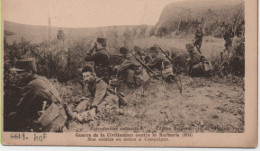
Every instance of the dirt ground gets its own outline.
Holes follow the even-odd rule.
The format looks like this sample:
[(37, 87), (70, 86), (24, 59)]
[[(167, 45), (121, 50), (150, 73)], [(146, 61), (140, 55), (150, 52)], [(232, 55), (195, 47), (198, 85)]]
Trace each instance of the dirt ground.
[(101, 119), (97, 119), (89, 122), (81, 123), (75, 120), (71, 120), (68, 125), (70, 131), (104, 131), (137, 132), (162, 132), (166, 133), (171, 132), (216, 132), (220, 133), (225, 132), (236, 133), (240, 133), (244, 132), (244, 109), (245, 105), (244, 100), (243, 79), (231, 75), (225, 78), (212, 77), (208, 78), (202, 77), (192, 78), (181, 74), (183, 88), (183, 92), (181, 95), (175, 84), (169, 84), (159, 80), (151, 80), (147, 85), (131, 91), (122, 89), (126, 95), (128, 105), (121, 108), (122, 113), (107, 115)]
[[(205, 77), (191, 77), (184, 75), (180, 75), (183, 87), (183, 92), (181, 95), (175, 84), (168, 84), (161, 80), (152, 80), (145, 85), (134, 90), (124, 89), (118, 90), (125, 94), (128, 105), (121, 108), (122, 113), (107, 115), (101, 119), (97, 119), (86, 123), (81, 123), (73, 120), (68, 123), (69, 131), (102, 131), (107, 132), (108, 130), (112, 131), (129, 132), (195, 132), (216, 132), (221, 133), (225, 132), (234, 133), (240, 133), (244, 132), (244, 109), (245, 105), (244, 100), (244, 83), (243, 78), (230, 75), (226, 77), (219, 77), (215, 76), (207, 78)], [(149, 47), (153, 44), (158, 44), (168, 49), (175, 48), (179, 49), (181, 51), (185, 51), (185, 44), (192, 40), (185, 38), (177, 38), (173, 40), (169, 38), (160, 39), (156, 38), (142, 39), (135, 41), (135, 45), (140, 45), (144, 47)], [(202, 52), (208, 60), (218, 57), (220, 51), (224, 49), (224, 40), (211, 37), (205, 37), (203, 41)], [(69, 94), (69, 96), (74, 96), (73, 94)]]

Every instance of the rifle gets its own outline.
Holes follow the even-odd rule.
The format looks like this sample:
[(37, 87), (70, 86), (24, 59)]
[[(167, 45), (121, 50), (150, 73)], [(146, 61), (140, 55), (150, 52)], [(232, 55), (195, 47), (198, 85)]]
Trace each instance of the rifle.
[[(130, 54), (140, 63), (143, 67), (154, 75), (156, 74), (147, 66), (138, 58), (129, 50), (127, 49)], [(150, 77), (152, 76), (148, 73), (148, 74)], [(153, 78), (157, 79), (159, 78), (155, 77)]]
[(182, 94), (182, 85), (181, 78), (179, 76), (180, 86), (179, 83), (178, 84), (177, 79), (173, 78), (173, 79), (177, 86), (181, 94)]
[(119, 100), (119, 106), (122, 106), (120, 105), (125, 106), (127, 105), (127, 104), (126, 100), (125, 100), (123, 95), (117, 92), (111, 88), (106, 89), (111, 93), (118, 96)]
[[(176, 71), (177, 73), (177, 69), (174, 65), (174, 63), (172, 59), (168, 56), (164, 50), (159, 47), (158, 47), (166, 57), (172, 64), (172, 65)], [(182, 86), (180, 77), (179, 76), (180, 86), (178, 83), (176, 79), (175, 78), (173, 79), (177, 86), (181, 94), (182, 94)]]
[(174, 68), (176, 71), (177, 73), (177, 68), (176, 68), (172, 59), (168, 56), (164, 50), (159, 47), (158, 47), (161, 51), (172, 64)]
[(86, 54), (92, 54), (93, 53), (96, 48), (97, 50), (97, 43), (95, 41), (95, 44), (93, 48), (89, 50), (90, 51)]
[[(153, 74), (155, 73), (148, 67), (139, 59), (130, 51), (128, 50), (131, 55), (145, 68)], [(179, 84), (178, 85), (177, 80), (174, 79), (175, 83), (176, 81), (177, 86), (180, 91), (181, 95), (182, 93), (182, 84), (180, 87)], [(157, 79), (159, 78), (155, 77), (153, 77)], [(180, 76), (179, 79), (181, 82)], [(149, 72), (148, 75), (150, 76), (152, 75), (149, 75)], [(164, 50), (160, 49), (161, 50), (163, 51)], [(172, 59), (168, 58), (169, 59), (171, 60)], [(166, 53), (165, 54), (166, 56)]]

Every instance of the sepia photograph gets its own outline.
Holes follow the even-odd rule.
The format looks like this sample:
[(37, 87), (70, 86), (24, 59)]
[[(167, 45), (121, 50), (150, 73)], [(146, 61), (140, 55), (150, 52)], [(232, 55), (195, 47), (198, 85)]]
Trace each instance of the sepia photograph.
[[(2, 130), (3, 134), (2, 139), (5, 145), (32, 145), (37, 139), (40, 146), (47, 139), (46, 145), (59, 145), (108, 146), (112, 142), (111, 146), (183, 146), (178, 144), (172, 144), (173, 140), (179, 139), (180, 143), (186, 139), (195, 139), (196, 135), (219, 135), (225, 139), (225, 134), (235, 136), (247, 134), (247, 129), (257, 134), (257, 93), (254, 85), (250, 88), (245, 84), (257, 83), (257, 61), (253, 56), (257, 55), (257, 28), (248, 28), (249, 24), (246, 15), (246, 9), (251, 10), (246, 4), (249, 0), (135, 0), (131, 1), (121, 0), (2, 0), (2, 7), (2, 107)], [(251, 143), (243, 143), (237, 146), (251, 147), (257, 145), (257, 137), (252, 136)], [(255, 121), (251, 123), (255, 130), (246, 126), (247, 111)], [(249, 50), (248, 44), (252, 39), (254, 48)], [(55, 135), (63, 140), (53, 142)], [(246, 106), (246, 102), (253, 106), (252, 111)], [(216, 142), (211, 145), (204, 141), (205, 145), (199, 146), (215, 146)], [(65, 143), (64, 138), (73, 141)], [(245, 94), (252, 93), (251, 98)], [(252, 81), (246, 83), (246, 78)]]

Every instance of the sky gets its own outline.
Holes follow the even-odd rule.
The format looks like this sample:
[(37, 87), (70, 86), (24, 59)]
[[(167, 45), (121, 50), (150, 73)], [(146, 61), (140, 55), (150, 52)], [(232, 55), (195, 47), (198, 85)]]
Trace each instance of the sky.
[(158, 20), (163, 9), (166, 5), (180, 0), (2, 0), (2, 13), (4, 20), (18, 23), (34, 25), (48, 25), (48, 17), (50, 17), (52, 26), (61, 27), (70, 27), (74, 28), (85, 27), (97, 27), (117, 25), (141, 25), (145, 24), (150, 25), (155, 25)]

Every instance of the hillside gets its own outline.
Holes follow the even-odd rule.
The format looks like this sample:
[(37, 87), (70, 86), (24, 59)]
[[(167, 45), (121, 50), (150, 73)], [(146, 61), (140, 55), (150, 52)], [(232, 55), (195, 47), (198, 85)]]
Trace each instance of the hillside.
[[(116, 26), (112, 26), (89, 28), (62, 28), (64, 32), (67, 39), (77, 40), (81, 39), (90, 38), (92, 39), (97, 36), (110, 37), (110, 35), (123, 35), (124, 33), (129, 34), (134, 38), (142, 38), (149, 37), (155, 35), (160, 37), (170, 35), (178, 35), (180, 34), (189, 35), (194, 33), (199, 23), (203, 23), (205, 34), (217, 37), (221, 37), (223, 31), (222, 27), (230, 24), (233, 28), (235, 24), (239, 25), (244, 19), (244, 5), (243, 0), (200, 0), (200, 2), (193, 0), (195, 1), (184, 1), (172, 3), (168, 5), (164, 8), (158, 21), (155, 26), (141, 25)], [(22, 38), (22, 37), (32, 43), (39, 43), (44, 41), (49, 40), (48, 30), (48, 26), (28, 25), (22, 24), (6, 21), (4, 21), (5, 38), (8, 43), (11, 43)], [(60, 27), (51, 27), (51, 40), (56, 39), (58, 30), (60, 29)]]
[(185, 32), (186, 33), (194, 32), (200, 22), (203, 24), (206, 34), (211, 35), (218, 36), (221, 26), (229, 24), (233, 27), (238, 17), (238, 25), (244, 18), (244, 5), (243, 0), (217, 0), (219, 1), (214, 0), (208, 1), (210, 0), (201, 0), (200, 2), (196, 1), (185, 1), (172, 3), (168, 5), (164, 8), (160, 17), (156, 25), (157, 33), (155, 33), (159, 36), (163, 36), (173, 32), (177, 33), (176, 34)]
[[(131, 33), (135, 33), (135, 36), (140, 37), (141, 35), (146, 36), (144, 35), (148, 36), (151, 26), (145, 25), (132, 25), (134, 26), (128, 25), (130, 26), (108, 26), (104, 27), (86, 28), (67, 28), (55, 27), (51, 27), (51, 40), (52, 40), (56, 39), (57, 35), (59, 29), (62, 29), (65, 34), (66, 38), (70, 40), (77, 40), (87, 38), (93, 38), (97, 36), (108, 37), (107, 33), (108, 34), (112, 32), (115, 32), (120, 35), (129, 30)], [(48, 30), (48, 26), (30, 25), (28, 25), (17, 23), (6, 21), (4, 21), (4, 28), (5, 38), (7, 42), (7, 43), (11, 43), (15, 41), (17, 41), (23, 38), (32, 43), (39, 43), (44, 41), (49, 40)]]

